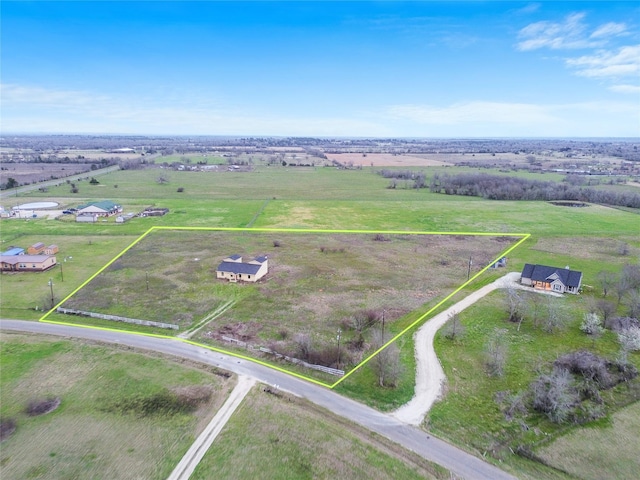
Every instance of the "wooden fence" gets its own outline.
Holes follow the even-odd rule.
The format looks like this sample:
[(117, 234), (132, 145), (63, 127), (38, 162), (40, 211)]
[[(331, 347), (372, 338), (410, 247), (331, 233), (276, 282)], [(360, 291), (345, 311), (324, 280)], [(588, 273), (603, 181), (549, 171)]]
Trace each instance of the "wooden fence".
[(94, 318), (127, 323), (161, 328), (178, 330), (179, 326), (174, 324), (129, 318), (119, 316), (102, 314), (93, 312), (89, 312), (59, 307), (56, 311), (59, 313), (84, 316)]
[(286, 361), (312, 369), (324, 372), (332, 375), (343, 376), (345, 372), (342, 370), (332, 368), (320, 365), (311, 364), (299, 359), (280, 354), (266, 347), (259, 347), (257, 348), (247, 343), (228, 336), (220, 336), (223, 340), (248, 349), (252, 351), (259, 351), (263, 353), (267, 353), (273, 355)]

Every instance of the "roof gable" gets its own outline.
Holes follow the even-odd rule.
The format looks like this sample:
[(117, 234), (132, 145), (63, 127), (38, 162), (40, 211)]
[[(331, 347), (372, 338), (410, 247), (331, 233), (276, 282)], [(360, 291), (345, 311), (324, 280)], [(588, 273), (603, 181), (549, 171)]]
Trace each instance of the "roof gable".
[(570, 269), (541, 265), (537, 265), (525, 264), (521, 276), (524, 278), (529, 278), (534, 281), (545, 282), (551, 283), (557, 280), (561, 281), (566, 287), (579, 287), (582, 279), (582, 272), (569, 270)]
[(262, 265), (245, 263), (231, 262), (224, 261), (218, 266), (217, 271), (234, 273), (235, 274), (256, 274), (260, 269)]

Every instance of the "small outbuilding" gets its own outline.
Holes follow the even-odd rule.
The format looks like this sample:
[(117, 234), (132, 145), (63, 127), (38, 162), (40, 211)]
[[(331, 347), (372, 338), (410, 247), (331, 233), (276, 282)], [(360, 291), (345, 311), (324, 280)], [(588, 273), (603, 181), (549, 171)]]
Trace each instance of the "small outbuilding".
[(46, 247), (44, 243), (40, 242), (37, 243), (32, 245), (28, 247), (27, 252), (28, 255), (39, 255), (43, 253)]
[(563, 268), (541, 265), (525, 264), (521, 274), (521, 284), (538, 289), (552, 291), (558, 293), (570, 293), (575, 294), (579, 293), (583, 274), (579, 271), (570, 270), (568, 266)]
[(260, 256), (245, 263), (240, 255), (233, 255), (224, 259), (217, 268), (215, 276), (219, 279), (225, 279), (231, 282), (243, 281), (250, 282), (256, 282), (268, 273), (268, 261), (267, 256)]
[(48, 246), (44, 249), (44, 254), (47, 255), (53, 255), (59, 252), (59, 248), (57, 245), (53, 244)]

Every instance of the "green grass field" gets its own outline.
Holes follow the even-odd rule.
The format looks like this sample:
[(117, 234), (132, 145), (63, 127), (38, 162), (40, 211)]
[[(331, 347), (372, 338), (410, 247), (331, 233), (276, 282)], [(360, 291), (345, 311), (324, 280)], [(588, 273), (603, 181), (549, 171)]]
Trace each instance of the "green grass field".
[[(519, 271), (525, 262), (566, 266), (584, 272), (585, 295), (567, 299), (573, 327), (551, 337), (524, 326), (522, 331), (510, 336), (514, 349), (527, 363), (511, 358), (507, 379), (498, 385), (487, 382), (477, 369), (478, 347), (484, 343), (489, 325), (504, 326), (500, 311), (492, 298), (468, 311), (481, 318), (483, 327), (471, 331), (469, 351), (437, 342), (438, 352), (450, 380), (449, 395), (433, 408), (427, 427), (486, 457), (496, 456), (518, 475), (531, 478), (553, 477), (559, 473), (525, 458), (507, 454), (496, 438), (520, 439), (519, 427), (501, 421), (493, 397), (496, 388), (507, 389), (527, 385), (529, 372), (541, 362), (577, 346), (593, 347), (575, 327), (591, 300), (599, 299), (597, 275), (600, 270), (618, 271), (625, 262), (636, 263), (640, 250), (638, 212), (595, 205), (584, 208), (569, 208), (542, 202), (492, 201), (467, 197), (457, 197), (404, 188), (388, 189), (388, 181), (367, 168), (349, 171), (323, 167), (268, 167), (261, 165), (252, 172), (168, 172), (169, 184), (159, 185), (156, 181), (160, 170), (125, 171), (101, 176), (98, 187), (80, 181), (78, 194), (71, 194), (67, 185), (5, 201), (7, 207), (31, 200), (54, 199), (64, 206), (75, 206), (88, 200), (110, 199), (122, 204), (126, 211), (138, 211), (149, 205), (171, 208), (165, 217), (137, 218), (121, 225), (113, 223), (81, 224), (39, 219), (2, 221), (0, 235), (3, 247), (43, 238), (60, 246), (61, 254), (67, 255), (67, 244), (74, 247), (72, 264), (64, 263), (64, 287), (58, 271), (52, 273), (57, 296), (72, 291), (97, 271), (103, 258), (111, 258), (152, 226), (244, 227), (311, 229), (419, 231), (430, 232), (494, 232), (531, 233), (531, 237), (509, 255), (508, 270)], [(409, 335), (401, 343), (401, 356), (405, 371), (397, 389), (379, 388), (373, 371), (362, 368), (337, 388), (340, 392), (383, 410), (393, 409), (412, 397), (414, 372), (413, 343)], [(40, 313), (33, 310), (34, 301), (47, 301), (49, 274), (0, 275), (3, 317), (38, 319)], [(594, 345), (597, 350), (612, 356), (618, 347), (614, 337), (607, 334)], [(464, 291), (486, 284), (498, 274), (486, 272)], [(422, 168), (429, 177), (434, 171), (454, 173), (453, 168)], [(629, 245), (629, 256), (620, 256), (618, 252), (620, 243)], [(549, 175), (538, 175), (540, 180), (560, 180)], [(417, 311), (425, 312), (435, 304), (427, 303)], [(614, 413), (617, 397), (612, 399), (611, 409)]]
[[(51, 479), (80, 478), (162, 479), (166, 478), (197, 436), (224, 401), (235, 382), (208, 371), (193, 368), (170, 361), (125, 352), (112, 348), (44, 337), (3, 333), (0, 354), (2, 373), (0, 381), (0, 416), (3, 421), (13, 419), (17, 426), (15, 432), (1, 444), (0, 463), (3, 478), (47, 478)], [(210, 399), (200, 405), (196, 411), (141, 410), (144, 401), (150, 402), (161, 393), (173, 389), (205, 385), (211, 392)], [(55, 396), (62, 401), (54, 412), (39, 416), (28, 416), (24, 411), (30, 401)], [(117, 407), (128, 403), (136, 407), (127, 410)]]
[(591, 480), (606, 478), (617, 478), (621, 479), (634, 478), (640, 470), (640, 460), (637, 449), (638, 432), (640, 431), (640, 403), (635, 403), (614, 413), (606, 424), (572, 431), (536, 452), (549, 465), (579, 478)]
[(374, 478), (421, 479), (450, 478), (449, 473), (427, 462), (416, 455), (398, 448), (393, 443), (363, 430), (298, 398), (282, 394), (278, 396), (264, 392), (261, 388), (255, 387), (222, 431), (215, 444), (207, 453), (193, 474), (192, 479), (227, 478), (273, 478), (297, 480), (302, 479), (325, 478), (367, 479)]

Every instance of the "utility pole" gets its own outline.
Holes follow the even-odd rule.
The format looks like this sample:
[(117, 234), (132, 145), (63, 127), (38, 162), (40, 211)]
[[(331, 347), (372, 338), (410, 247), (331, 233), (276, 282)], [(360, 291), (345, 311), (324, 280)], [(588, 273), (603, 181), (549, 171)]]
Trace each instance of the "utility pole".
[(470, 278), (470, 274), (472, 263), (472, 258), (470, 255), (468, 265), (468, 280), (467, 278), (468, 282)]
[(339, 369), (340, 367), (340, 359), (341, 355), (340, 348), (341, 330), (342, 329), (338, 329), (337, 334), (338, 352), (337, 368)]
[(61, 277), (61, 282), (64, 282), (63, 268), (63, 264), (62, 263), (58, 264), (60, 265)]
[(49, 279), (48, 285), (50, 286), (51, 294), (51, 307), (53, 310), (53, 308), (55, 304), (54, 300), (53, 283), (52, 279)]
[(145, 272), (146, 276), (146, 289), (148, 292), (149, 288), (149, 283), (148, 272)]
[(382, 313), (382, 323), (381, 321), (382, 326), (381, 337), (381, 342), (383, 346), (385, 342), (384, 336), (385, 320), (385, 311), (383, 308)]

